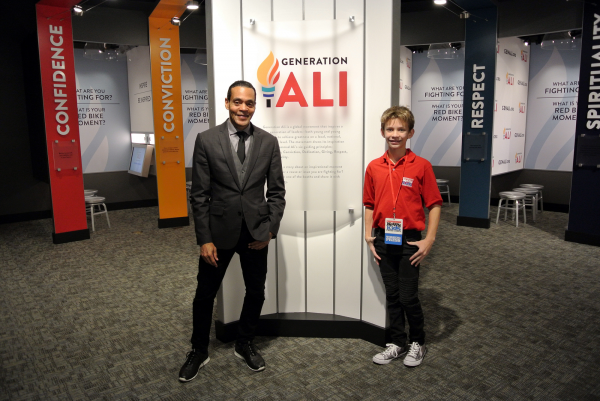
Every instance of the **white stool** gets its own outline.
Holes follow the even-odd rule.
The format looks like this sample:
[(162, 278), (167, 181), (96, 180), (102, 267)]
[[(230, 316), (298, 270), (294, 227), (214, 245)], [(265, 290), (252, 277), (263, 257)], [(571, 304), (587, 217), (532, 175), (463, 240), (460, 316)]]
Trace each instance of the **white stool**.
[(106, 206), (104, 202), (106, 197), (94, 196), (89, 196), (85, 198), (86, 206), (86, 212), (90, 214), (91, 218), (92, 226), (92, 231), (95, 231), (95, 226), (94, 217), (95, 215), (104, 214), (106, 215), (108, 226), (110, 229), (110, 223), (108, 215)]
[(535, 184), (520, 184), (520, 187), (525, 188), (533, 188), (538, 190), (538, 194), (539, 212), (543, 212), (543, 195), (542, 191), (545, 187), (543, 185)]
[(84, 189), (84, 196), (86, 197), (91, 196), (95, 196), (98, 191), (99, 190), (93, 189)]
[(538, 199), (537, 201), (538, 190), (531, 188), (524, 188), (521, 187), (517, 188), (513, 188), (513, 191), (518, 192), (524, 193), (526, 195), (524, 203), (524, 206), (531, 208), (534, 222), (536, 221), (537, 210), (538, 206)]
[(190, 197), (191, 195), (191, 191), (192, 181), (187, 181), (186, 184), (186, 192), (187, 196), (188, 210), (190, 213), (192, 212), (191, 207), (191, 201)]
[(450, 180), (444, 179), (436, 179), (437, 185), (441, 195), (443, 194), (447, 194), (448, 198), (448, 203), (451, 204), (450, 196), (449, 181)]
[[(519, 215), (519, 210), (523, 209), (523, 214), (524, 224), (526, 224), (526, 218), (524, 201), (526, 196), (524, 193), (518, 192), (506, 191), (499, 193), (500, 199), (498, 206), (498, 211), (497, 215), (496, 224), (498, 224), (499, 217), (501, 209), (504, 209), (505, 213), (504, 220), (508, 219), (507, 218), (507, 214), (508, 210), (514, 211), (513, 217), (515, 217), (516, 223), (516, 227), (518, 227)], [(502, 204), (504, 200), (504, 207)]]

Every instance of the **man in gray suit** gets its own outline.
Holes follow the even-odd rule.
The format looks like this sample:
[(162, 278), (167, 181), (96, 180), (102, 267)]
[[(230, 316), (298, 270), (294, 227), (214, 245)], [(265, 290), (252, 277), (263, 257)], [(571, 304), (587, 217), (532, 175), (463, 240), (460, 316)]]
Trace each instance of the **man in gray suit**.
[(197, 137), (194, 148), (191, 197), (197, 242), (202, 247), (199, 261), (198, 284), (193, 305), (193, 319), (192, 350), (187, 355), (186, 361), (180, 371), (179, 380), (185, 382), (194, 379), (199, 371), (209, 360), (208, 347), (214, 300), (234, 252), (239, 254), (246, 290), (242, 311), (240, 317), (234, 355), (245, 360), (249, 368), (255, 371), (265, 370), (265, 363), (253, 342), (254, 335), (264, 300), (264, 292), (267, 269), (267, 255), (269, 242), (278, 232), (285, 205), (285, 192), (280, 150), (276, 137), (250, 123), (256, 107), (256, 92), (251, 83), (244, 81), (236, 81), (229, 88), (225, 102), (230, 118), (221, 125), (200, 133)]

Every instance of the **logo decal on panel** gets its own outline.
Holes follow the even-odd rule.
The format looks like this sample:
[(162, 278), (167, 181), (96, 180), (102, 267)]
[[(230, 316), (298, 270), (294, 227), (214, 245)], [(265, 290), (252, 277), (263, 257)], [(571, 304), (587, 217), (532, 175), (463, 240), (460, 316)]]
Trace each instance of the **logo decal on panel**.
[(262, 86), (263, 97), (267, 98), (266, 103), (267, 107), (271, 107), (271, 100), (274, 96), (275, 87), (274, 85), (278, 82), (280, 75), (278, 71), (279, 63), (278, 59), (275, 58), (272, 52), (270, 52), (266, 59), (261, 63), (257, 71), (257, 77)]
[(514, 85), (514, 74), (506, 72), (506, 84), (509, 85)]
[[(266, 103), (267, 107), (271, 107), (271, 99), (275, 97), (275, 84), (279, 81), (280, 75), (279, 69), (280, 65), (279, 61), (271, 51), (266, 59), (261, 63), (257, 70), (257, 77), (262, 87), (263, 97), (267, 98)], [(287, 103), (297, 103), (302, 107), (309, 107), (308, 103), (293, 71), (291, 71), (288, 76), (282, 89), (278, 97), (275, 107), (282, 107)], [(302, 58), (283, 58), (281, 65), (286, 66), (319, 65), (332, 65), (347, 64), (347, 57), (325, 57), (319, 58), (306, 57)], [(313, 71), (312, 91), (313, 97), (312, 107), (334, 107), (334, 99), (323, 99), (321, 92), (321, 72)], [(347, 71), (339, 71), (338, 77), (339, 83), (338, 106), (347, 107)]]
[(520, 164), (522, 162), (523, 154), (522, 152), (517, 152), (519, 153), (515, 153), (515, 163)]

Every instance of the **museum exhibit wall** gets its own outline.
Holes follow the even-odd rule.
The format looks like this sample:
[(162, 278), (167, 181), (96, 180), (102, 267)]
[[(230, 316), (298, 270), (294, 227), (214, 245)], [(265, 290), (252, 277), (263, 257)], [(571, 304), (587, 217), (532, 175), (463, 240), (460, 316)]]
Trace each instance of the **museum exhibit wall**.
[[(44, 138), (39, 83), (39, 63), (37, 59), (37, 42), (35, 22), (35, 1), (27, 0), (21, 2), (3, 4), (2, 31), (14, 39), (6, 43), (11, 62), (2, 62), (2, 73), (11, 79), (5, 81), (3, 91), (12, 95), (3, 98), (0, 113), (3, 128), (0, 134), (5, 147), (11, 149), (0, 161), (3, 172), (0, 177), (0, 221), (5, 222), (50, 217), (49, 187), (43, 175), (44, 155), (39, 152), (40, 138)], [(550, 0), (542, 2), (502, 1), (499, 5), (499, 36), (504, 37), (581, 28), (581, 3)], [(144, 45), (148, 45), (148, 10), (105, 9), (101, 6), (82, 18), (73, 20), (74, 40)], [(403, 17), (401, 43), (407, 45), (464, 40), (463, 22), (445, 10), (428, 7), (420, 9), (411, 3), (402, 4)], [(156, 204), (156, 183), (149, 179), (143, 180), (120, 170), (84, 174), (84, 185), (100, 189), (114, 207), (140, 206)], [(523, 182), (536, 182), (544, 184), (549, 190), (544, 194), (546, 202), (565, 206), (569, 202), (570, 173), (566, 171), (533, 170), (525, 166), (524, 170), (492, 177), (492, 199), (498, 191)], [(181, 47), (205, 47), (205, 30), (202, 19), (193, 15), (181, 27)], [(459, 172), (455, 166), (435, 166), (436, 176), (450, 178), (452, 195), (458, 196)], [(10, 16), (21, 15), (18, 20)]]
[[(499, 39), (550, 32), (565, 31), (581, 28), (582, 14), (582, 4), (557, 0), (547, 1), (503, 1), (498, 4), (498, 19)], [(408, 46), (447, 42), (457, 42), (464, 41), (464, 26), (459, 18), (454, 18), (450, 12), (430, 5), (407, 3), (402, 7), (402, 30), (401, 43)], [(498, 192), (515, 187), (522, 183), (538, 183), (544, 185), (547, 189), (544, 194), (548, 210), (567, 211), (570, 197), (571, 173), (557, 170), (530, 169), (526, 164), (522, 170), (492, 176), (491, 195), (493, 205), (497, 203)], [(458, 201), (460, 182), (460, 168), (452, 166), (434, 165), (436, 177), (449, 179), (452, 199)], [(422, 26), (428, 26), (425, 31)]]

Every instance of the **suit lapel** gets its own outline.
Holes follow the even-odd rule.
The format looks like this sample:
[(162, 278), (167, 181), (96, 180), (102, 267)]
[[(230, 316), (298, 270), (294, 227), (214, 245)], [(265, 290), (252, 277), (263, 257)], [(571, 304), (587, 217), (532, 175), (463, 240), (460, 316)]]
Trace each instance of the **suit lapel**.
[(247, 169), (241, 187), (242, 190), (244, 188), (255, 165), (257, 160), (260, 149), (262, 138), (262, 134), (252, 125), (253, 133), (253, 142), (251, 150), (249, 157), (247, 161)]
[(239, 189), (242, 188), (239, 181), (231, 149), (231, 144), (228, 131), (227, 121), (221, 125), (221, 131), (220, 129), (219, 139), (225, 159), (234, 180)]

